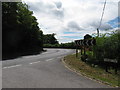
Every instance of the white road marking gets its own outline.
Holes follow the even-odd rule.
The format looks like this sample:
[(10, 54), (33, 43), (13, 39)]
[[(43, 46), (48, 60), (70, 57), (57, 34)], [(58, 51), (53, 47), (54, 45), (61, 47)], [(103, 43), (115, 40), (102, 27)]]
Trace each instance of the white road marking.
[(53, 58), (49, 59), (44, 61), (51, 61), (55, 59)]
[(39, 61), (30, 63), (28, 64), (33, 64), (41, 62), (42, 61)]
[(15, 65), (6, 67), (3, 67), (3, 69), (10, 68), (21, 66), (22, 66), (20, 63), (19, 65)]

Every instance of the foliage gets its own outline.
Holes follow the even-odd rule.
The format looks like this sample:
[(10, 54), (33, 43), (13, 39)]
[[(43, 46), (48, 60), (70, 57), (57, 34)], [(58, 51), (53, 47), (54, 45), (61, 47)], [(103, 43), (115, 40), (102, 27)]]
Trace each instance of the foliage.
[(86, 76), (93, 79), (99, 80), (103, 82), (106, 82), (110, 85), (115, 86), (119, 86), (120, 85), (118, 81), (118, 80), (120, 73), (118, 74), (114, 74), (114, 71), (110, 71), (112, 72), (110, 73), (105, 72), (103, 68), (97, 67), (93, 67), (90, 65), (82, 61), (75, 57), (77, 56), (74, 54), (70, 55), (69, 55), (65, 57), (63, 61), (64, 61), (68, 68), (69, 67), (71, 69), (76, 71), (76, 72)]
[(38, 25), (37, 20), (32, 14), (34, 13), (31, 11), (30, 12), (27, 5), (22, 3), (23, 2), (3, 2), (2, 5), (2, 26), (3, 30), (2, 34), (3, 40), (3, 58), (10, 57), (8, 56), (15, 55), (17, 53), (22, 53), (23, 55), (23, 52), (27, 54), (28, 53), (32, 53), (37, 51), (42, 50), (43, 40), (42, 42), (43, 38), (43, 32), (39, 29)]
[(118, 52), (120, 45), (119, 36), (120, 38), (120, 33), (118, 31), (117, 29), (117, 31), (110, 33), (112, 34), (106, 34), (108, 33), (104, 34), (103, 33), (100, 37), (96, 37), (96, 42), (97, 40), (96, 44), (97, 43), (93, 48), (94, 52), (94, 56), (97, 58), (95, 59), (102, 60), (105, 58), (113, 59), (117, 59), (118, 61), (119, 56), (119, 52)]
[(84, 36), (84, 40), (89, 39), (93, 38), (92, 37), (91, 35), (87, 34)]
[[(86, 50), (86, 55), (82, 55), (81, 60), (82, 60), (88, 63), (89, 64), (93, 65), (97, 65), (105, 69), (106, 72), (108, 72), (108, 68), (109, 70), (111, 66), (113, 70), (114, 68), (115, 70), (116, 75), (117, 73), (120, 68), (120, 52), (119, 54), (120, 50), (120, 34), (119, 30), (117, 30), (115, 31), (110, 33), (100, 34), (100, 37), (95, 37), (96, 41), (96, 45), (93, 46), (93, 51), (90, 51)], [(108, 61), (105, 61), (106, 60)]]
[[(117, 73), (120, 68), (120, 52), (119, 54), (120, 50), (120, 35), (119, 30), (116, 30), (115, 32), (103, 34), (99, 37), (96, 37), (97, 44), (94, 46), (93, 47), (93, 56), (94, 54), (93, 58), (88, 62), (93, 62), (91, 63), (96, 64), (103, 67), (103, 69), (104, 67), (106, 72), (108, 72), (108, 68), (109, 70), (111, 66), (113, 69), (114, 67), (116, 75)], [(105, 60), (109, 60), (110, 61), (105, 61)]]
[(55, 39), (55, 34), (54, 33), (52, 34), (47, 34), (43, 36), (44, 41), (42, 42), (45, 44), (52, 44), (53, 45), (58, 44), (58, 42), (56, 38)]
[(74, 43), (75, 42), (71, 42), (67, 43), (56, 44), (52, 45), (54, 44), (44, 44), (44, 47), (47, 48), (64, 48), (75, 49), (76, 47)]

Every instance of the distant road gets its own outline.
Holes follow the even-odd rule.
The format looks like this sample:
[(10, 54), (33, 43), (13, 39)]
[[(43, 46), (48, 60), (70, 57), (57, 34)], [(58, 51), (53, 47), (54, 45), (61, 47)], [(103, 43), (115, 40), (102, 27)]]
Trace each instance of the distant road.
[(107, 88), (108, 86), (89, 79), (85, 77), (75, 74), (77, 73), (72, 72), (65, 67), (61, 61), (61, 58), (65, 56), (66, 55), (70, 54), (75, 53), (75, 50), (67, 49), (47, 49), (47, 52), (45, 52), (41, 54), (37, 55), (25, 56), (15, 59), (7, 60), (2, 62), (3, 66), (2, 67), (2, 87), (5, 88)]

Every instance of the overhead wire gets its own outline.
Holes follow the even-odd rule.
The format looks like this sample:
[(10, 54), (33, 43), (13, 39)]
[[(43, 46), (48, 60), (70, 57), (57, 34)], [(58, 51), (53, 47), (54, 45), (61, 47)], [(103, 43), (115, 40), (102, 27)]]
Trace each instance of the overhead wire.
[(105, 0), (102, 13), (100, 21), (100, 23), (97, 29), (98, 35), (99, 37), (99, 30), (101, 26), (104, 14), (106, 4), (107, 0)]

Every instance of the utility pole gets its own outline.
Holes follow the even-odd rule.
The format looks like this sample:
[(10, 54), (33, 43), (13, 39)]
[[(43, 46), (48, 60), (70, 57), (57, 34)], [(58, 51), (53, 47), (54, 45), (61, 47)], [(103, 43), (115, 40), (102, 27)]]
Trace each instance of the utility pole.
[(99, 38), (99, 29), (97, 27), (97, 34)]

